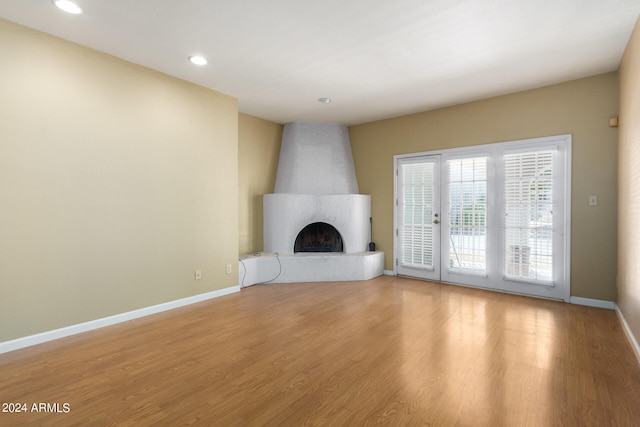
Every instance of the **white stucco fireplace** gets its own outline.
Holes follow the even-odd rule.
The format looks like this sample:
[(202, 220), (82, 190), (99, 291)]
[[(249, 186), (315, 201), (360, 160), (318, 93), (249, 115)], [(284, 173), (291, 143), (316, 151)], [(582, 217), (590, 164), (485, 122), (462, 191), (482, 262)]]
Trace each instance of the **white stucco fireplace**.
[[(284, 128), (274, 193), (263, 195), (264, 226), (264, 252), (241, 257), (240, 273), (245, 283), (266, 281), (278, 275), (274, 282), (330, 281), (341, 280), (366, 280), (383, 274), (384, 256), (383, 252), (367, 252), (370, 239), (370, 196), (359, 194), (347, 128), (343, 125), (332, 123), (288, 123)], [(263, 266), (261, 277), (251, 277), (253, 268), (247, 267), (252, 264)], [(278, 264), (272, 258), (277, 255)]]

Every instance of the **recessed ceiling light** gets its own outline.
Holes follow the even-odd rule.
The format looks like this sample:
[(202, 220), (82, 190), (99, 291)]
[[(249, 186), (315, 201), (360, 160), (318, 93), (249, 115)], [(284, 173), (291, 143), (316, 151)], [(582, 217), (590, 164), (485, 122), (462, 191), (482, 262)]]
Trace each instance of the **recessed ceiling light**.
[(331, 102), (331, 99), (327, 97), (321, 97), (323, 98), (319, 98), (317, 101), (321, 103), (327, 104)]
[(201, 56), (195, 55), (193, 56), (191, 56), (188, 58), (190, 62), (196, 65), (206, 65), (207, 63), (207, 59)]
[(83, 13), (83, 9), (80, 6), (73, 2), (69, 0), (52, 0), (52, 3), (60, 9), (68, 13), (75, 14), (79, 14)]

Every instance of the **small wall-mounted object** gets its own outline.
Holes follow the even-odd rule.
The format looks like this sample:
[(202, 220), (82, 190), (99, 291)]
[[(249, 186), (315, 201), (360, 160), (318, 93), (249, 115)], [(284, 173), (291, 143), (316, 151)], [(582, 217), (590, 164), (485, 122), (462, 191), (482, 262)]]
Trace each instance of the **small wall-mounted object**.
[(609, 119), (609, 127), (618, 127), (618, 116), (614, 116)]

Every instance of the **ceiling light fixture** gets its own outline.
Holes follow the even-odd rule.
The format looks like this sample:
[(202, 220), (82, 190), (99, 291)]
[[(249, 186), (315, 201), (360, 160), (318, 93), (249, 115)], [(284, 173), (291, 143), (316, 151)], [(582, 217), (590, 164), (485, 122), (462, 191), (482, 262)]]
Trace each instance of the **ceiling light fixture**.
[(332, 100), (330, 98), (326, 97), (321, 97), (323, 98), (319, 98), (317, 101), (321, 103), (327, 104), (331, 102)]
[(188, 58), (190, 62), (196, 65), (206, 65), (208, 61), (204, 57), (196, 55), (192, 56), (191, 56)]
[(83, 14), (83, 9), (79, 5), (69, 0), (52, 0), (52, 2), (55, 6), (64, 11), (71, 14)]

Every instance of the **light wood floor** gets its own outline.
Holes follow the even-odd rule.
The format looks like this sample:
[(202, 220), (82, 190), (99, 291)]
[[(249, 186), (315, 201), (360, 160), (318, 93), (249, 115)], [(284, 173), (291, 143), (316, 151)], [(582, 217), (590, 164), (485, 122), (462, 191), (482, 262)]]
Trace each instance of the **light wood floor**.
[(400, 278), (382, 277), (366, 282), (258, 285), (228, 296), (0, 356), (0, 402), (69, 403), (70, 413), (0, 413), (0, 425), (105, 425), (334, 426), (380, 424), (404, 426), (640, 426), (640, 367), (613, 311)]

